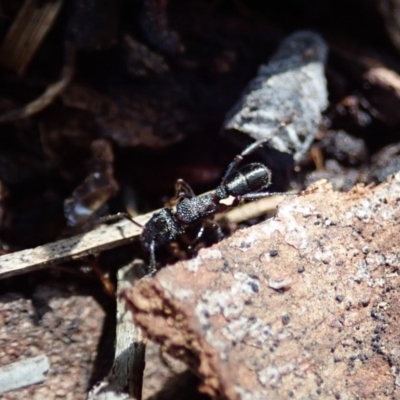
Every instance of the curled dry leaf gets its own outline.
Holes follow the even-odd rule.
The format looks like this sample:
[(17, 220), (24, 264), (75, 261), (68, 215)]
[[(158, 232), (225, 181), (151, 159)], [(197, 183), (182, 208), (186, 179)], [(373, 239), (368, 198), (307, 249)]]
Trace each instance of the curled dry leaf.
[[(135, 320), (152, 340), (162, 344), (168, 353), (188, 364), (202, 380), (200, 390), (216, 398), (230, 399), (323, 398), (399, 398), (400, 360), (398, 353), (400, 264), (398, 241), (400, 230), (400, 172), (376, 188), (359, 186), (347, 193), (334, 192), (328, 184), (321, 180), (310, 194), (289, 199), (280, 206), (276, 217), (261, 224), (239, 231), (230, 238), (200, 252), (197, 258), (163, 269), (153, 278), (145, 278), (124, 294)], [(277, 282), (286, 282), (283, 290), (273, 290)]]
[[(296, 162), (300, 160), (308, 150), (314, 138), (321, 120), (321, 112), (328, 106), (326, 80), (324, 74), (324, 66), (328, 49), (323, 39), (316, 33), (309, 31), (299, 31), (285, 39), (268, 64), (260, 66), (257, 77), (250, 82), (239, 100), (227, 115), (224, 125), (228, 138), (243, 140), (244, 134), (256, 140), (270, 137), (267, 146), (276, 152), (290, 154)], [(276, 129), (283, 122), (287, 122), (282, 129)]]

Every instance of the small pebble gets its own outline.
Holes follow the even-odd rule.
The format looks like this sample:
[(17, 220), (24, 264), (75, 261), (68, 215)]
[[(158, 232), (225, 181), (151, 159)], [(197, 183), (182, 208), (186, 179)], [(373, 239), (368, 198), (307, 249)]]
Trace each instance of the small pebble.
[(337, 302), (341, 303), (343, 301), (344, 297), (343, 295), (337, 295), (335, 298)]
[(276, 257), (278, 254), (278, 250), (271, 250), (269, 253), (270, 257)]

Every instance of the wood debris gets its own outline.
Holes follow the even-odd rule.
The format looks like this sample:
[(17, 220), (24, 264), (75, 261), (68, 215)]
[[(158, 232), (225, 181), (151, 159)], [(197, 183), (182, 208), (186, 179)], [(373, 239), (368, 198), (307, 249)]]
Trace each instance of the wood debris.
[(63, 4), (63, 0), (46, 1), (41, 7), (36, 0), (26, 0), (13, 24), (4, 38), (0, 48), (0, 64), (5, 67), (15, 72), (19, 75), (23, 75), (36, 52), (55, 22)]
[(18, 389), (35, 384), (41, 383), (45, 381), (46, 375), (50, 368), (49, 361), (45, 354), (43, 354), (32, 358), (24, 359), (8, 365), (0, 367), (0, 395), (9, 391)]

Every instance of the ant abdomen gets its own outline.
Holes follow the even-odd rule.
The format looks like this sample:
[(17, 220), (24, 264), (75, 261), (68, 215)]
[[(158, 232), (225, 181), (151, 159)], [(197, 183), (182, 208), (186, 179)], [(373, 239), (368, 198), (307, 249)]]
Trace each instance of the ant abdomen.
[(244, 195), (252, 192), (256, 192), (268, 187), (271, 183), (271, 171), (264, 165), (260, 163), (251, 163), (244, 166), (230, 176), (228, 178), (225, 184), (225, 189), (227, 194), (235, 197)]

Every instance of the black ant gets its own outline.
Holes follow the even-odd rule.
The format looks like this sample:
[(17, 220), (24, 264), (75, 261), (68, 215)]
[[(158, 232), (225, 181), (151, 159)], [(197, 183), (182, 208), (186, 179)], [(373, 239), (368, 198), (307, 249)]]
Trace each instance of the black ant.
[[(261, 191), (271, 185), (271, 170), (262, 163), (251, 163), (237, 169), (238, 165), (242, 162), (245, 157), (270, 140), (270, 136), (254, 142), (247, 147), (230, 163), (220, 184), (213, 192), (197, 197), (190, 186), (183, 179), (178, 179), (175, 185), (175, 195), (176, 209), (166, 207), (155, 213), (147, 223), (143, 226), (130, 218), (127, 214), (121, 213), (103, 219), (103, 221), (118, 218), (126, 218), (143, 229), (140, 239), (142, 245), (150, 254), (148, 274), (152, 275), (156, 273), (156, 249), (175, 241), (189, 229), (199, 223), (203, 223), (196, 237), (200, 238), (204, 229), (204, 222), (217, 213), (238, 205), (243, 200), (254, 200), (283, 193), (272, 193)], [(223, 200), (231, 200), (231, 204), (225, 205)], [(285, 125), (283, 122), (277, 129)]]

